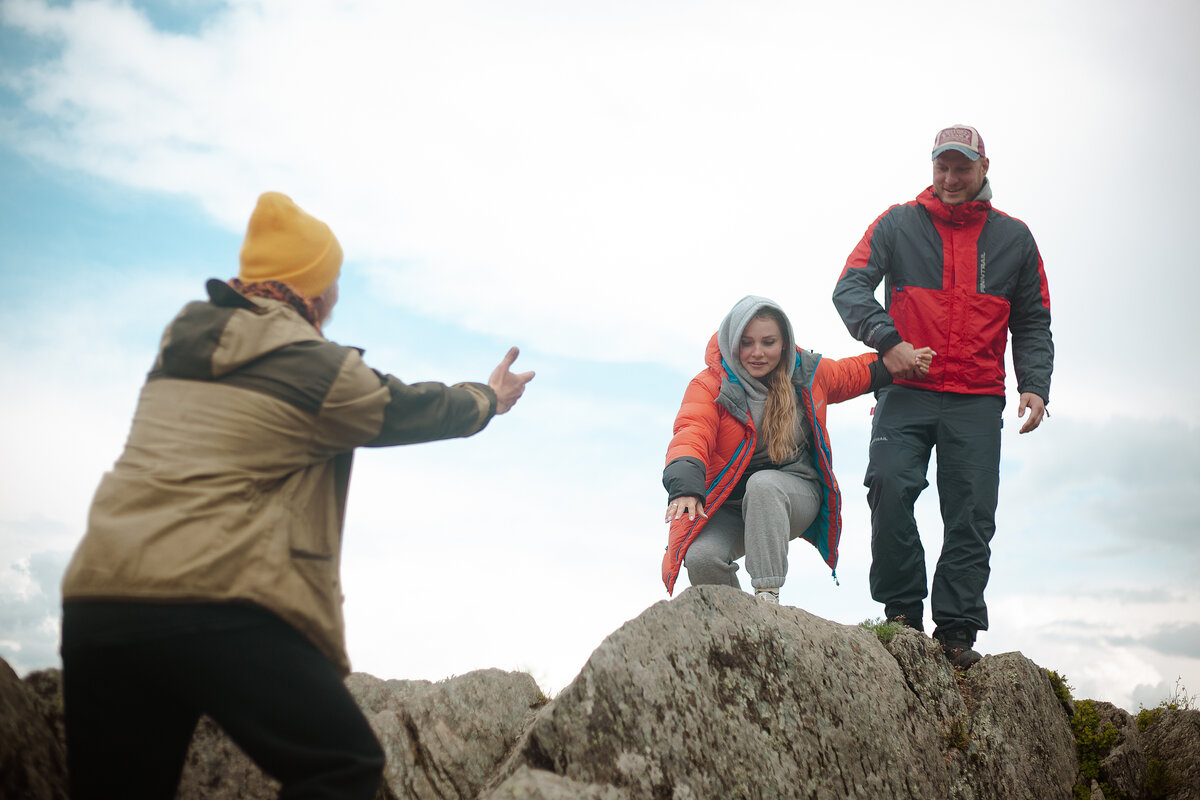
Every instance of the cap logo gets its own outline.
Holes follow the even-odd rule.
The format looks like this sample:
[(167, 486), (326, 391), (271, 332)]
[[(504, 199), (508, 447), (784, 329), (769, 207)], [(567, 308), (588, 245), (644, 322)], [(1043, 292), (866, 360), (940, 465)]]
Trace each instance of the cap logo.
[(975, 150), (973, 131), (967, 128), (951, 128), (942, 130), (939, 134), (936, 147), (949, 143), (960, 143), (969, 147)]

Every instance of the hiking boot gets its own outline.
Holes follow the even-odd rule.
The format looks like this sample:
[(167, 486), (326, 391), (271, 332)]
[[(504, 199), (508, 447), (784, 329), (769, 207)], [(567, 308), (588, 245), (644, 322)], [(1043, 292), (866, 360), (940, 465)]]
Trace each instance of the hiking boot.
[(943, 644), (944, 653), (953, 667), (964, 670), (968, 669), (982, 659), (982, 655), (973, 649), (972, 645), (962, 642), (948, 642)]
[(974, 631), (953, 628), (949, 630), (939, 629), (934, 631), (933, 637), (940, 643), (947, 658), (953, 667), (964, 670), (968, 669), (982, 659), (982, 655), (973, 649), (974, 639)]
[(770, 604), (779, 605), (779, 589), (759, 589), (755, 591), (755, 596), (758, 601)]

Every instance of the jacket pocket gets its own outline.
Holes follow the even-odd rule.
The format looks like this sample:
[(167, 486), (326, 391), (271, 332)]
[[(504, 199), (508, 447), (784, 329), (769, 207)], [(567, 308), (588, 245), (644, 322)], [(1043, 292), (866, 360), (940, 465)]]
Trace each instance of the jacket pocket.
[(890, 312), (898, 332), (905, 341), (918, 348), (928, 346), (941, 355), (947, 349), (953, 309), (953, 302), (947, 291), (908, 286), (898, 286), (893, 289)]
[(1008, 324), (1011, 307), (1008, 300), (999, 296), (984, 294), (967, 294), (964, 299), (964, 321), (961, 338), (956, 347), (960, 361), (962, 386), (966, 391), (975, 392), (982, 390), (1003, 392), (1005, 373), (1004, 361), (1008, 337)]

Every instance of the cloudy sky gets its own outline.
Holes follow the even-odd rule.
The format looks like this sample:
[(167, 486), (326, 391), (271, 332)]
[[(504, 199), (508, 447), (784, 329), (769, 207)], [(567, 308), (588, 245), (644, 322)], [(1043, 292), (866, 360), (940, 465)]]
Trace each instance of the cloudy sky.
[[(442, 0), (432, 3), (313, 0), (163, 0), (159, 2), (0, 0), (0, 266), (7, 297), (0, 315), (0, 350), (7, 391), (0, 393), (0, 653), (19, 673), (56, 664), (60, 574), (83, 532), (91, 493), (120, 450), (162, 327), (210, 278), (234, 275), (243, 227), (260, 191), (282, 190), (335, 229), (346, 251), (341, 300), (328, 334), (404, 380), (482, 380), (511, 343), (538, 376), (517, 408), (474, 439), (360, 453), (351, 495), (343, 563), (350, 654), (355, 668), (386, 678), (441, 678), (483, 667), (530, 670), (548, 692), (567, 684), (606, 635), (665, 595), (658, 576), (665, 535), (660, 470), (675, 408), (721, 316), (745, 293), (769, 295), (788, 310), (802, 344), (834, 358), (858, 353), (829, 300), (847, 254), (876, 215), (929, 185), (929, 143), (939, 127), (965, 121), (984, 132), (996, 205), (1030, 224), (1050, 277), (1057, 359), (1048, 423), (1019, 438), (1014, 395), (1006, 412), (1002, 486), (983, 652), (1018, 651), (1066, 675), (1078, 696), (1153, 706), (1177, 683), (1200, 690), (1200, 439), (1193, 313), (1197, 160), (1190, 152), (1200, 123), (1200, 6), (1189, 0), (976, 3), (950, 13), (945, 3), (627, 0)], [(869, 524), (863, 487), (871, 398), (830, 409), (830, 427), (846, 508), (838, 587), (810, 547), (796, 544), (783, 601), (846, 624), (881, 614), (868, 595)], [(936, 493), (927, 491), (918, 510), (931, 560), (941, 545)]]

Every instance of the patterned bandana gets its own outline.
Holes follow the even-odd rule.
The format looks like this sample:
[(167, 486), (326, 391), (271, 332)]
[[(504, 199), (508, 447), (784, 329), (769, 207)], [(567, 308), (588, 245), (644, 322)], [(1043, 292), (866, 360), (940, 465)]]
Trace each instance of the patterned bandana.
[(307, 321), (320, 331), (320, 325), (317, 318), (317, 313), (312, 302), (298, 293), (285, 283), (273, 280), (250, 282), (245, 282), (238, 278), (233, 278), (228, 281), (230, 286), (244, 296), (268, 299), (284, 302), (293, 308)]

